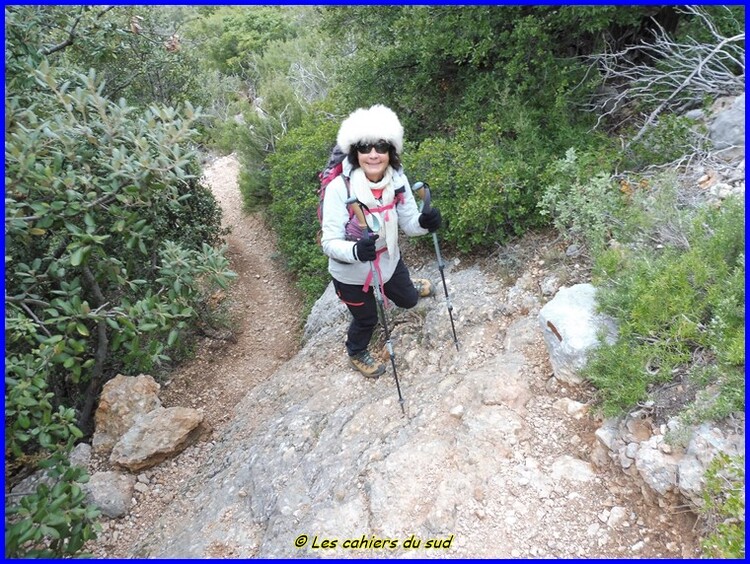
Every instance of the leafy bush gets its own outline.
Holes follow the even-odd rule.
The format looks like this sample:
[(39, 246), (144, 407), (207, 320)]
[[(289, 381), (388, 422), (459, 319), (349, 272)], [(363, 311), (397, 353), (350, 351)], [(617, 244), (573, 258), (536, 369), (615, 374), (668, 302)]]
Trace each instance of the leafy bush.
[(677, 161), (695, 153), (702, 147), (707, 144), (705, 127), (696, 127), (694, 121), (686, 117), (673, 114), (664, 114), (655, 125), (648, 129), (638, 141), (630, 145), (623, 161), (623, 166), (628, 169), (639, 170), (651, 165), (661, 165)]
[[(584, 76), (585, 68), (580, 57), (603, 45), (604, 38), (625, 36), (637, 42), (649, 19), (659, 9), (638, 7), (480, 6), (354, 6), (321, 8), (324, 28), (331, 37), (341, 38), (333, 44), (333, 56), (341, 63), (336, 100), (350, 108), (384, 102), (400, 115), (413, 141), (450, 135), (457, 130), (485, 121), (490, 113), (500, 116), (507, 110), (506, 96), (524, 100), (529, 108), (542, 111), (535, 116), (535, 124), (543, 134), (578, 117), (569, 107), (567, 113), (558, 113), (555, 106), (564, 100), (564, 106), (580, 101), (592, 82)], [(571, 99), (572, 86), (582, 83), (575, 99)]]
[[(405, 152), (404, 159), (410, 179), (426, 181), (435, 190), (436, 202), (447, 219), (447, 228), (442, 231), (447, 241), (455, 243), (462, 252), (505, 243), (512, 237), (545, 223), (546, 219), (538, 212), (537, 205), (543, 195), (540, 187), (550, 159), (562, 145), (569, 143), (583, 131), (573, 124), (561, 125), (552, 131), (539, 128), (539, 114), (516, 100), (508, 97), (506, 110), (501, 114), (488, 116), (480, 125), (459, 129), (452, 139), (433, 138), (423, 141), (414, 153)], [(591, 136), (587, 142), (594, 145), (600, 142), (597, 136)]]
[(317, 237), (320, 227), (317, 217), (319, 179), (317, 174), (324, 169), (334, 144), (340, 121), (332, 119), (320, 109), (309, 114), (300, 127), (294, 129), (280, 140), (276, 151), (269, 159), (271, 169), (270, 190), (273, 201), (268, 210), (269, 217), (278, 235), (280, 249), (287, 261), (287, 266), (298, 276), (298, 285), (305, 294), (308, 309), (322, 293), (330, 279), (327, 270), (327, 260), (317, 242)]
[(88, 477), (82, 468), (71, 465), (66, 457), (59, 453), (45, 461), (43, 467), (48, 468), (47, 478), (53, 481), (52, 486), (42, 482), (33, 493), (22, 497), (18, 503), (6, 508), (5, 558), (59, 558), (77, 556), (86, 541), (94, 539), (100, 528), (96, 522), (101, 512), (94, 506), (86, 503), (85, 494), (80, 485), (88, 482)]
[(238, 76), (244, 79), (253, 79), (254, 59), (263, 52), (270, 42), (292, 37), (295, 32), (292, 22), (293, 9), (286, 6), (259, 6), (249, 10), (240, 6), (213, 6), (200, 8), (201, 16), (190, 21), (186, 30), (188, 37), (199, 41), (203, 52), (210, 60), (213, 66), (225, 74)]
[(54, 66), (38, 46), (36, 19), (24, 19), (27, 10), (6, 9), (6, 89), (5, 198), (6, 224), (5, 269), (6, 306), (5, 421), (6, 464), (13, 469), (38, 462), (60, 481), (50, 488), (42, 487), (6, 509), (14, 526), (6, 535), (6, 546), (16, 555), (74, 554), (96, 531), (90, 526), (96, 512), (86, 508), (77, 482), (86, 479), (81, 472), (65, 469), (67, 453), (89, 428), (100, 387), (112, 374), (150, 369), (178, 349), (192, 322), (207, 312), (206, 298), (233, 277), (226, 259), (214, 245), (220, 240), (220, 210), (209, 191), (199, 184), (197, 157), (191, 147), (197, 113), (189, 103), (180, 110), (158, 107), (138, 112), (122, 99), (116, 104), (102, 95), (104, 89), (95, 72), (79, 73), (75, 68)]
[(615, 217), (619, 215), (624, 203), (623, 196), (609, 172), (609, 168), (592, 171), (589, 162), (581, 162), (575, 149), (571, 148), (566, 153), (565, 158), (554, 161), (545, 171), (544, 176), (551, 179), (552, 183), (546, 186), (538, 205), (541, 215), (550, 217), (555, 228), (569, 239), (581, 239), (597, 250), (607, 242)]

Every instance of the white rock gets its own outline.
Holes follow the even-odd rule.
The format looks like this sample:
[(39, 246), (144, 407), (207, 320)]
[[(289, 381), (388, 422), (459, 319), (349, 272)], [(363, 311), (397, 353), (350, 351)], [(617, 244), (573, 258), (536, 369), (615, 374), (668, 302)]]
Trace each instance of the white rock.
[(555, 461), (552, 466), (552, 474), (555, 479), (566, 479), (572, 481), (584, 482), (593, 480), (596, 476), (590, 463), (567, 455), (564, 455)]
[(627, 517), (628, 511), (625, 507), (616, 506), (610, 509), (610, 514), (607, 520), (607, 524), (610, 528), (614, 528), (622, 524), (626, 521)]
[(538, 318), (550, 356), (550, 360), (556, 377), (563, 382), (577, 384), (583, 382), (579, 372), (586, 362), (589, 352), (598, 345), (598, 334), (603, 331), (608, 342), (614, 342), (617, 332), (614, 320), (606, 316), (597, 313), (595, 300), (596, 290), (592, 284), (578, 284), (568, 288), (562, 287), (552, 300), (542, 307)]

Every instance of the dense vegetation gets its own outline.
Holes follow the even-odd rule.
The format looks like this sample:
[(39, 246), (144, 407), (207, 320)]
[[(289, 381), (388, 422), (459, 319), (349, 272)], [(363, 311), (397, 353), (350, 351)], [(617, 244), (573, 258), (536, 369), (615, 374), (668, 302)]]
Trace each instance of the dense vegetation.
[[(604, 310), (618, 318), (622, 329), (617, 343), (601, 347), (586, 370), (607, 415), (621, 413), (679, 377), (720, 392), (685, 409), (685, 421), (697, 422), (744, 410), (744, 203), (736, 200), (713, 210), (679, 203), (675, 178), (683, 161), (703, 158), (710, 149), (703, 132), (683, 113), (744, 89), (744, 13), (741, 7), (604, 6), (90, 7), (6, 7), (6, 473), (50, 465), (59, 482), (6, 506), (6, 556), (75, 554), (94, 531), (96, 510), (86, 506), (78, 484), (85, 476), (67, 463), (67, 451), (87, 433), (100, 386), (118, 372), (152, 370), (189, 350), (190, 327), (211, 315), (206, 298), (232, 276), (220, 249), (220, 209), (199, 180), (198, 148), (237, 152), (242, 165), (241, 188), (246, 207), (263, 209), (278, 232), (281, 255), (312, 305), (327, 283), (326, 260), (316, 243), (317, 174), (325, 164), (342, 118), (355, 108), (382, 102), (396, 110), (406, 129), (405, 168), (411, 179), (429, 181), (446, 222), (440, 236), (451, 252), (484, 252), (541, 226), (551, 225), (591, 255)], [(737, 495), (716, 484), (737, 482), (737, 461), (725, 461), (712, 472), (709, 504), (720, 536), (707, 540), (708, 555), (739, 555)], [(698, 62), (707, 80), (694, 80)]]
[[(97, 509), (87, 506), (79, 484), (86, 479), (80, 468), (71, 468), (66, 457), (75, 442), (91, 432), (92, 416), (102, 384), (119, 372), (130, 374), (149, 371), (183, 351), (191, 326), (208, 316), (207, 297), (233, 275), (219, 249), (221, 211), (210, 192), (197, 181), (200, 170), (192, 139), (197, 112), (186, 98), (178, 77), (170, 81), (153, 66), (165, 64), (163, 52), (139, 40), (140, 34), (121, 32), (122, 22), (134, 23), (128, 11), (25, 7), (6, 9), (5, 247), (5, 425), (6, 477), (37, 466), (49, 469), (57, 484), (39, 486), (36, 492), (6, 505), (6, 556), (58, 556), (74, 554), (93, 536)], [(123, 56), (133, 68), (117, 77), (110, 62)], [(155, 87), (132, 90), (130, 99), (108, 97), (135, 87), (138, 79)], [(109, 82), (103, 82), (94, 67), (108, 68)], [(73, 34), (84, 39), (66, 46)], [(91, 67), (79, 66), (82, 58), (93, 62)], [(135, 53), (150, 55), (138, 64)], [(114, 86), (127, 77), (131, 85)], [(183, 102), (178, 109), (163, 104)]]

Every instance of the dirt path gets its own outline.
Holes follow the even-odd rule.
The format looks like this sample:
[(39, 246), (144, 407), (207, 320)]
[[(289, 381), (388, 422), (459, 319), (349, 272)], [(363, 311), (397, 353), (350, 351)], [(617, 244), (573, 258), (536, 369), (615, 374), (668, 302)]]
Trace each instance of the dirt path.
[(238, 276), (226, 298), (231, 305), (230, 317), (234, 325), (231, 341), (207, 338), (200, 344), (196, 360), (181, 368), (161, 396), (165, 405), (183, 405), (203, 409), (210, 428), (217, 428), (231, 419), (234, 406), (259, 382), (264, 380), (299, 350), (299, 340), (302, 299), (280, 264), (272, 258), (277, 256), (273, 234), (259, 213), (247, 214), (242, 211), (241, 196), (237, 184), (239, 164), (234, 156), (219, 157), (205, 170), (205, 178), (224, 211), (223, 224), (231, 228), (231, 234), (226, 238), (231, 266)]
[[(237, 184), (239, 164), (234, 156), (219, 157), (205, 169), (205, 182), (212, 190), (224, 211), (223, 224), (232, 230), (226, 239), (231, 266), (238, 276), (225, 299), (231, 304), (230, 316), (232, 325), (231, 339), (203, 337), (197, 344), (194, 359), (179, 367), (162, 387), (160, 397), (164, 407), (183, 406), (202, 410), (211, 436), (186, 450), (173, 460), (141, 473), (130, 514), (120, 520), (104, 521), (102, 535), (90, 549), (97, 558), (128, 558), (133, 546), (172, 502), (179, 489), (207, 459), (214, 437), (219, 436), (222, 428), (233, 419), (235, 407), (248, 391), (274, 373), (279, 366), (296, 354), (300, 342), (302, 298), (276, 259), (275, 239), (259, 213), (247, 214), (242, 211), (241, 196)], [(94, 459), (93, 464), (96, 469), (109, 470), (107, 461)]]

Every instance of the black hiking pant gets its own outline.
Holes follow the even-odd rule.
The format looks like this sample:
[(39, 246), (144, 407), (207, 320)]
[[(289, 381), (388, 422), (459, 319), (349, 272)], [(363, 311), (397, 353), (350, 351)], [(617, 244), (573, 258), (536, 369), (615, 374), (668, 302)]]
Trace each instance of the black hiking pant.
[[(378, 313), (376, 301), (372, 284), (376, 283), (374, 278), (367, 292), (363, 292), (361, 284), (357, 285), (345, 284), (333, 279), (334, 287), (338, 296), (347, 306), (353, 317), (348, 330), (346, 345), (348, 355), (353, 356), (367, 349), (378, 320)], [(413, 307), (417, 304), (419, 297), (418, 293), (411, 280), (409, 271), (401, 258), (390, 280), (383, 285), (384, 292), (387, 299), (400, 307), (408, 309)]]

